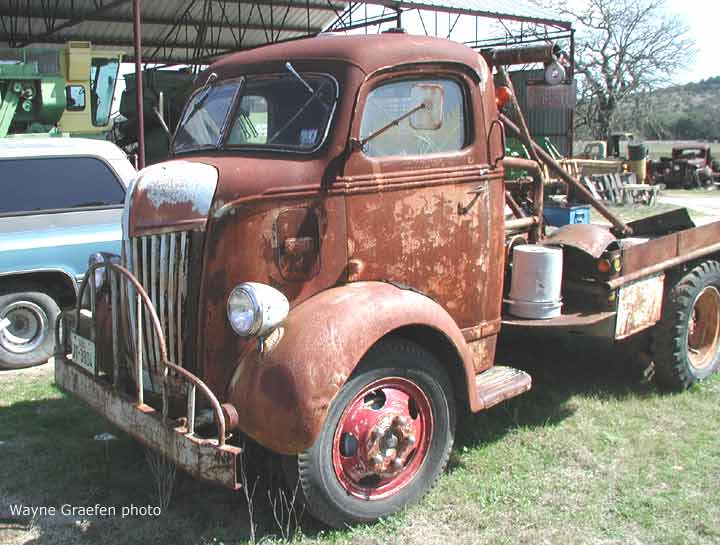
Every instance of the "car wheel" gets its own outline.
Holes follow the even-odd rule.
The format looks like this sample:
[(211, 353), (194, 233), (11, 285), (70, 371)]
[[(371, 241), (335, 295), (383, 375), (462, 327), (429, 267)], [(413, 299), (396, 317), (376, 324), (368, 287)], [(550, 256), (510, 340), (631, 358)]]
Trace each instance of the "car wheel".
[(11, 293), (0, 296), (0, 368), (13, 369), (28, 367), (46, 362), (53, 355), (55, 342), (54, 333), (55, 326), (60, 310), (55, 301), (47, 294), (40, 292), (29, 291)]
[(309, 450), (290, 460), (295, 462), (297, 471), (288, 473), (297, 475), (301, 496), (310, 514), (332, 527), (340, 528), (353, 523), (373, 521), (393, 513), (422, 497), (431, 487), (445, 468), (454, 439), (455, 411), (452, 387), (446, 373), (434, 356), (416, 344), (402, 339), (391, 338), (382, 341), (371, 349), (333, 401), (322, 429), (315, 443)]
[(655, 328), (653, 348), (656, 370), (656, 378), (661, 385), (676, 390), (686, 389), (696, 382), (708, 377), (720, 367), (720, 263), (713, 261), (707, 261), (694, 268), (677, 282), (667, 294), (663, 306), (663, 312), (661, 320)]

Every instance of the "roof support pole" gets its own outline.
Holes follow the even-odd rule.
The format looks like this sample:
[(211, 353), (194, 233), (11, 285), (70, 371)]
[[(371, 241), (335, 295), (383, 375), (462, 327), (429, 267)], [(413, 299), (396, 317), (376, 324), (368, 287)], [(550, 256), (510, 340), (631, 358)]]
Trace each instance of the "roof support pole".
[(141, 0), (134, 0), (134, 4), (133, 8), (134, 14), (134, 43), (136, 79), (136, 98), (137, 120), (138, 158), (138, 168), (141, 169), (145, 167), (144, 109), (142, 68), (141, 37)]

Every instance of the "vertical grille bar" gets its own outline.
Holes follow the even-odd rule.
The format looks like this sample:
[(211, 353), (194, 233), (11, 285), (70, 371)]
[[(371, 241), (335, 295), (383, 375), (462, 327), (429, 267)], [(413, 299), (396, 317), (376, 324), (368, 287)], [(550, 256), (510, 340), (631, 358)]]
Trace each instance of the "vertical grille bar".
[(187, 292), (187, 278), (189, 254), (188, 243), (188, 232), (180, 232), (180, 261), (178, 265), (178, 273), (177, 302), (176, 306), (177, 310), (177, 365), (184, 367), (183, 358), (184, 360), (183, 347), (183, 309)]
[(165, 336), (167, 347), (168, 330), (167, 326), (168, 322), (166, 318), (167, 310), (168, 271), (169, 267), (168, 261), (169, 249), (168, 239), (173, 235), (166, 235), (160, 236), (160, 250), (159, 267), (160, 271), (159, 297), (159, 315)]
[(167, 340), (168, 354), (171, 361), (177, 362), (177, 353), (176, 349), (177, 345), (175, 334), (176, 330), (176, 308), (178, 299), (176, 293), (176, 276), (177, 272), (176, 253), (176, 234), (172, 232), (169, 236), (168, 277), (168, 296), (170, 304), (168, 306), (168, 321), (167, 319), (168, 333)]
[[(190, 293), (189, 275), (190, 269), (189, 262), (193, 248), (191, 233), (186, 231), (165, 234), (133, 237), (128, 244), (128, 260), (131, 265), (132, 272), (147, 293), (157, 313), (165, 337), (169, 360), (180, 366), (184, 366), (185, 330), (189, 317), (184, 308)], [(148, 312), (144, 312), (139, 318), (134, 304), (129, 304), (129, 310), (131, 331), (137, 342), (137, 330), (142, 332), (137, 350), (143, 350), (142, 358), (150, 375), (158, 376), (161, 371), (159, 340), (155, 334)], [(128, 287), (127, 301), (132, 300), (135, 291)], [(137, 319), (143, 319), (142, 328), (138, 328)]]
[[(149, 285), (150, 287), (150, 265), (148, 257), (150, 248), (149, 237), (141, 237), (141, 264), (142, 284), (146, 292), (150, 294)], [(146, 349), (148, 368), (154, 368), (155, 361), (155, 356), (153, 342), (152, 325), (147, 311), (144, 315), (145, 324), (144, 322), (145, 335), (142, 341)]]
[[(160, 315), (160, 308), (158, 295), (159, 255), (159, 235), (152, 235), (150, 238), (151, 249), (150, 264), (150, 288), (147, 292), (151, 295), (151, 300), (158, 316)], [(159, 340), (154, 333), (151, 336), (153, 346), (155, 370), (160, 372), (160, 357)]]

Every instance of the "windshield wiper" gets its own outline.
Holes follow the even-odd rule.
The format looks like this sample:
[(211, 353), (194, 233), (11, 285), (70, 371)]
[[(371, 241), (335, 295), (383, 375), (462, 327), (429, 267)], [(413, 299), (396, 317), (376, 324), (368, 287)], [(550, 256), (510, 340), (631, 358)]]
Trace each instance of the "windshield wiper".
[(351, 144), (358, 149), (363, 150), (366, 144), (370, 141), (384, 133), (391, 128), (399, 125), (399, 123), (419, 111), (428, 107), (426, 103), (422, 102), (417, 106), (386, 124), (363, 139), (351, 139)]
[(292, 64), (288, 60), (285, 64), (286, 69), (297, 79), (306, 87), (312, 95), (315, 91), (312, 87), (295, 69)]
[[(296, 70), (292, 64), (288, 60), (285, 64), (286, 69), (298, 80), (302, 83), (312, 96), (313, 96), (317, 93), (313, 88)], [(326, 103), (325, 101), (322, 101), (322, 104), (326, 111), (328, 110), (331, 105)]]
[(216, 73), (212, 72), (208, 77), (203, 87), (202, 93), (193, 105), (192, 109), (185, 120), (183, 121), (183, 125), (187, 124), (194, 115), (200, 110), (207, 100), (213, 88), (212, 86), (218, 77)]
[[(313, 93), (309, 98), (285, 124), (269, 139), (267, 143), (270, 144), (274, 142), (280, 135), (292, 125), (295, 121), (309, 106), (319, 95), (324, 88), (327, 82), (323, 82)], [(327, 107), (327, 105), (323, 102), (322, 104)]]

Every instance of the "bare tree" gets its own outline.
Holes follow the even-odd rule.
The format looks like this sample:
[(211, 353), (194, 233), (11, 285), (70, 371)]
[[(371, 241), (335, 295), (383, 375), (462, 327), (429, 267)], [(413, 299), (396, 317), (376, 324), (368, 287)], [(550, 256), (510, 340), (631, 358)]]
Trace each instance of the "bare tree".
[(536, 2), (552, 8), (574, 21), (577, 31), (575, 66), (579, 77), (580, 92), (577, 125), (586, 125), (594, 138), (607, 139), (612, 131), (618, 107), (640, 93), (670, 84), (673, 74), (693, 60), (695, 42), (688, 36), (689, 29), (682, 21), (668, 13), (664, 0), (543, 0)]

